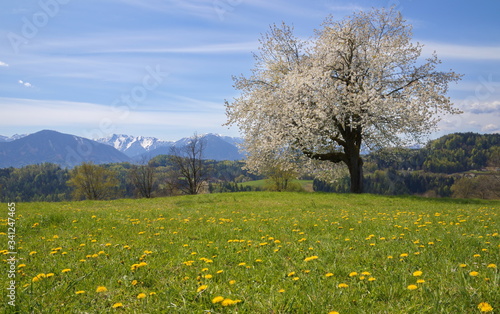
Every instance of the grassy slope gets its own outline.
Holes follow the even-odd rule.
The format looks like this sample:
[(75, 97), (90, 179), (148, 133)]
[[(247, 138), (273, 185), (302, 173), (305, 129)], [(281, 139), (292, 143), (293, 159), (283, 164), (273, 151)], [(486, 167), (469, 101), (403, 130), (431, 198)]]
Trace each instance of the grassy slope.
[[(217, 296), (243, 301), (229, 307), (244, 313), (327, 313), (334, 310), (343, 313), (475, 313), (480, 302), (489, 302), (497, 311), (500, 306), (500, 272), (490, 264), (499, 264), (499, 202), (469, 201), (364, 195), (305, 193), (274, 193), (260, 192), (204, 195), (140, 200), (121, 200), (101, 202), (39, 203), (17, 204), (17, 240), (19, 264), (25, 264), (17, 275), (17, 303), (22, 312), (44, 312), (69, 311), (112, 312), (118, 310), (145, 313), (165, 312), (198, 313), (208, 309), (218, 313), (227, 311), (220, 303), (212, 304), (211, 300)], [(41, 273), (54, 275), (36, 282), (31, 279)], [(142, 261), (148, 264), (134, 271), (130, 267)], [(107, 292), (96, 292), (97, 286), (106, 286)], [(7, 205), (3, 205), (2, 219), (6, 219)], [(2, 263), (1, 274), (7, 274), (7, 265)], [(419, 278), (412, 275), (417, 269), (423, 272)], [(413, 283), (419, 288), (412, 291), (406, 288)], [(116, 302), (124, 305), (118, 309), (111, 308)], [(200, 285), (207, 285), (206, 290), (197, 292)], [(137, 299), (139, 293), (146, 293), (146, 298)], [(2, 234), (2, 243), (7, 244), (7, 236)], [(478, 271), (478, 276), (470, 276), (471, 271)], [(313, 256), (319, 257), (308, 261), (303, 259)], [(347, 284), (347, 288), (339, 288), (339, 284)], [(422, 278), (424, 283), (415, 283)]]

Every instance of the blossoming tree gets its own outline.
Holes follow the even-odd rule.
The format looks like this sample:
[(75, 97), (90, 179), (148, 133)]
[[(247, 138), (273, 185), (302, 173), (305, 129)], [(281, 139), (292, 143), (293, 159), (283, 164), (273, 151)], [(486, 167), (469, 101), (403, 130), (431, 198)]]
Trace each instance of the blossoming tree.
[(440, 62), (435, 53), (429, 58), (421, 60), (422, 45), (412, 42), (412, 27), (406, 24), (400, 13), (394, 10), (376, 9), (368, 12), (358, 12), (340, 22), (328, 17), (312, 39), (305, 41), (294, 36), (292, 28), (284, 24), (271, 26), (270, 31), (262, 36), (259, 54), (255, 54), (256, 64), (250, 77), (234, 77), (235, 86), (242, 94), (231, 102), (225, 102), (229, 125), (238, 125), (245, 138), (244, 148), (248, 154), (247, 167), (257, 170), (274, 162), (285, 168), (302, 167), (306, 164), (346, 164), (351, 180), (351, 192), (359, 193), (363, 191), (363, 163), (360, 153), (362, 145), (372, 149), (405, 144), (415, 140), (420, 141), (434, 129), (442, 113), (459, 113), (445, 95), (450, 82), (459, 80), (461, 76), (451, 71), (445, 72), (436, 69)]

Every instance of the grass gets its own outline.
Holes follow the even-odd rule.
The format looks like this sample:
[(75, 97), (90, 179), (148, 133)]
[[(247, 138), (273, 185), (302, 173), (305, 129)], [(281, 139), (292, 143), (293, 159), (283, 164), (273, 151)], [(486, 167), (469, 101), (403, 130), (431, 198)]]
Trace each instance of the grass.
[[(254, 188), (258, 188), (262, 190), (266, 190), (265, 189), (268, 184), (268, 180), (266, 179), (261, 179), (263, 180), (259, 180), (247, 181), (240, 184), (243, 186), (248, 186)], [(301, 187), (304, 191), (311, 192), (313, 192), (313, 180), (293, 180), (289, 183), (294, 184), (296, 184)]]
[[(411, 197), (387, 197), (368, 195), (252, 192), (202, 195), (152, 199), (55, 203), (16, 203), (16, 239), (17, 243), (16, 308), (20, 313), (50, 313), (63, 312), (86, 313), (327, 313), (334, 311), (341, 313), (480, 313), (479, 304), (486, 301), (497, 312), (500, 307), (500, 275), (497, 266), (500, 260), (499, 214), (500, 202), (472, 200), (426, 199)], [(11, 312), (6, 295), (8, 263), (1, 263), (3, 301), (0, 306)], [(7, 203), (2, 205), (2, 245), (7, 245)], [(106, 287), (98, 293), (98, 287)]]

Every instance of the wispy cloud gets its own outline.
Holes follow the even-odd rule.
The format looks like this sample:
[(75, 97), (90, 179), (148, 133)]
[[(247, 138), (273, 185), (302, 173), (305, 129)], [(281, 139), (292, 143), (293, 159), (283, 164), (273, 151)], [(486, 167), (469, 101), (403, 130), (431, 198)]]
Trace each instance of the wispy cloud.
[(9, 65), (7, 63), (0, 61), (0, 67), (8, 67)]
[(419, 41), (424, 44), (423, 50), (423, 54), (429, 56), (435, 51), (440, 58), (458, 59), (465, 60), (500, 61), (500, 46), (484, 46), (464, 45), (460, 45), (437, 42), (427, 41)]
[(500, 101), (494, 101), (492, 102), (478, 102), (470, 104), (471, 103), (465, 103), (462, 107), (461, 109), (467, 112), (469, 112), (473, 114), (489, 114), (500, 115)]

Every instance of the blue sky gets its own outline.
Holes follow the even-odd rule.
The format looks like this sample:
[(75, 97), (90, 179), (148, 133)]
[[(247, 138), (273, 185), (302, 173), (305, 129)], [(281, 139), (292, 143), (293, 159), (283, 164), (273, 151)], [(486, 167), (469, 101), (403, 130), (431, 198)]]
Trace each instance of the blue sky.
[(42, 129), (50, 129), (91, 138), (103, 137), (115, 133), (150, 136), (166, 140), (174, 140), (197, 133), (218, 133), (237, 137), (238, 129), (221, 126), (226, 120), (224, 102), (239, 94), (232, 86), (231, 75), (248, 74), (254, 63), (252, 52), (258, 51), (258, 40), (271, 24), (284, 22), (294, 25), (297, 35), (308, 39), (330, 13), (340, 20), (354, 11), (394, 5), (413, 26), (414, 40), (424, 44), (423, 58), (435, 50), (442, 61), (442, 69), (465, 74), (461, 82), (450, 86), (449, 98), (465, 113), (459, 116), (444, 117), (436, 136), (453, 132), (473, 131), (483, 133), (500, 132), (500, 2), (495, 0), (463, 1), (395, 0), (379, 1), (293, 0), (289, 1), (237, 0), (45, 0), (38, 1), (18, 0), (0, 2), (0, 135), (32, 133)]

